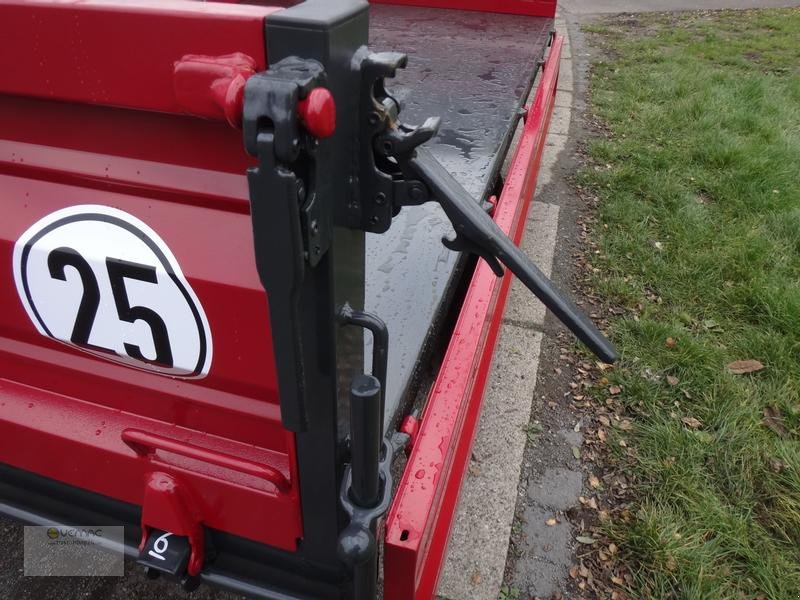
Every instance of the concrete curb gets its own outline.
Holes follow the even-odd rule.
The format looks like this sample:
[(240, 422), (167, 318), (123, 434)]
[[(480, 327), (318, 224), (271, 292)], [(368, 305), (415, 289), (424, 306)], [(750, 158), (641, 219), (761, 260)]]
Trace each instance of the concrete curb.
[[(526, 443), (543, 335), (539, 330), (544, 322), (545, 307), (514, 280), (500, 334), (468, 474), (463, 485), (439, 587), (439, 597), (446, 600), (497, 600), (502, 585), (518, 493), (519, 481)], [(557, 157), (566, 144), (571, 116), (573, 88), (573, 67), (566, 21), (557, 16), (555, 28), (565, 36), (556, 102), (538, 177), (537, 188), (521, 246), (546, 275), (551, 273), (558, 228), (559, 206), (538, 201), (540, 191), (550, 182)]]

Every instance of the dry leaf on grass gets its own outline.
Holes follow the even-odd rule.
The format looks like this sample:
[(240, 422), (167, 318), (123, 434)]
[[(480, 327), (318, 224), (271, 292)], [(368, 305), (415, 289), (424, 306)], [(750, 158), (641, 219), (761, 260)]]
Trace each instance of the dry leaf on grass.
[(732, 374), (746, 374), (756, 372), (761, 370), (765, 367), (760, 361), (750, 359), (746, 360), (740, 360), (729, 363), (726, 368)]
[(616, 385), (613, 385), (608, 388), (609, 393), (613, 395), (617, 395), (617, 394), (621, 393), (622, 389), (621, 387)]
[(692, 429), (699, 429), (702, 425), (701, 421), (694, 417), (682, 417), (681, 420), (684, 424)]
[(665, 341), (665, 345), (670, 348), (674, 348), (677, 344), (677, 340), (671, 337), (668, 337)]
[(667, 375), (666, 378), (667, 383), (671, 386), (677, 386), (680, 380), (676, 377), (671, 375)]
[(772, 406), (766, 406), (763, 410), (763, 418), (762, 420), (765, 425), (780, 437), (784, 439), (789, 436), (789, 432), (784, 423), (783, 417), (778, 409)]
[(779, 459), (771, 458), (769, 461), (771, 467), (774, 472), (779, 473), (786, 469), (788, 465), (783, 461)]
[(546, 525), (550, 527), (554, 526), (557, 524), (557, 520), (554, 518), (550, 518), (545, 521)]
[(579, 543), (589, 545), (593, 544), (597, 541), (592, 537), (584, 536), (577, 536), (576, 539)]

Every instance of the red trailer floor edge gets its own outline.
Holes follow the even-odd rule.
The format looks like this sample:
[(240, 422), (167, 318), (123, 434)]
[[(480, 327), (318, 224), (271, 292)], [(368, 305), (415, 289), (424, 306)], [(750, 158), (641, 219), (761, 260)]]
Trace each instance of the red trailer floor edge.
[[(406, 598), (432, 598), (435, 594), (460, 488), (468, 462), (511, 279), (509, 272), (499, 280), (486, 263), (480, 263), (474, 272), (443, 362), (425, 407), (409, 458), (387, 518), (385, 544), (385, 599), (390, 600)], [(540, 160), (555, 98), (563, 37), (556, 34), (533, 100), (527, 108), (524, 126), (493, 216), (500, 228), (519, 244), (536, 184)]]

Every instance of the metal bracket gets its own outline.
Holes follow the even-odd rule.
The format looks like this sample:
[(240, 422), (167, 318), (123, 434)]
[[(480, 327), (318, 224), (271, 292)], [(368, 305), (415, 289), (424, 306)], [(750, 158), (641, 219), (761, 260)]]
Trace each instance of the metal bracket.
[(389, 335), (388, 329), (384, 321), (374, 314), (353, 309), (349, 304), (345, 304), (339, 311), (339, 317), (343, 325), (350, 325), (359, 327), (371, 331), (373, 344), (372, 351), (372, 374), (378, 381), (383, 392), (380, 396), (380, 431), (382, 432), (385, 409), (385, 391), (387, 387), (388, 357)]

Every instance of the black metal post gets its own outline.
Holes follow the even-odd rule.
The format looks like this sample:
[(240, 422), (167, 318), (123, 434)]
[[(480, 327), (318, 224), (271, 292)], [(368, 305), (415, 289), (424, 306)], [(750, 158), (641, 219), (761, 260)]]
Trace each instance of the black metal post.
[(381, 442), (381, 386), (379, 380), (374, 376), (362, 374), (355, 377), (352, 383), (350, 393), (351, 447), (352, 483), (350, 493), (353, 500), (358, 506), (366, 508), (374, 507), (379, 501), (380, 486), (378, 465)]

